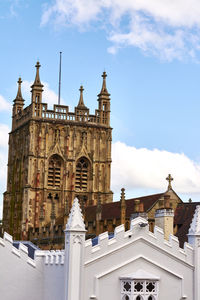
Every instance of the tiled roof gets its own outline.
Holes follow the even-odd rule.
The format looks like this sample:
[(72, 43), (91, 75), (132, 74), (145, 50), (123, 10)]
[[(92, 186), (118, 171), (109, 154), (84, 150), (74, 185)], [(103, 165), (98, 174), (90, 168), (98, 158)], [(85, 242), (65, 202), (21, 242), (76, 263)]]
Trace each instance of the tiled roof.
[(155, 203), (166, 193), (158, 193), (160, 194), (155, 194), (141, 197), (135, 198), (130, 199), (126, 200), (126, 216), (129, 217), (133, 212), (134, 205), (134, 201), (138, 199), (139, 199), (141, 204), (142, 202), (144, 206), (144, 211), (147, 212), (151, 209), (151, 207), (155, 205)]
[(176, 235), (178, 238), (180, 243), (180, 247), (183, 247), (185, 241), (186, 243), (188, 240), (187, 236), (190, 225), (192, 221), (193, 216), (196, 208), (196, 206), (200, 204), (199, 202), (195, 202), (187, 203), (189, 202), (185, 203), (182, 203), (178, 205), (175, 212), (174, 221), (174, 225), (178, 227), (178, 231), (177, 231)]
[[(161, 193), (159, 194), (155, 194), (142, 197), (140, 197), (129, 199), (126, 200), (126, 217), (129, 218), (134, 211), (134, 204), (135, 200), (139, 199), (142, 204), (143, 202), (144, 207), (144, 211), (148, 212), (148, 211), (164, 194), (165, 193)], [(116, 201), (118, 202), (114, 202), (103, 204), (102, 205), (102, 220), (108, 219), (119, 219), (120, 217), (120, 201)], [(96, 206), (87, 206), (85, 210), (85, 219), (89, 222), (96, 220)]]

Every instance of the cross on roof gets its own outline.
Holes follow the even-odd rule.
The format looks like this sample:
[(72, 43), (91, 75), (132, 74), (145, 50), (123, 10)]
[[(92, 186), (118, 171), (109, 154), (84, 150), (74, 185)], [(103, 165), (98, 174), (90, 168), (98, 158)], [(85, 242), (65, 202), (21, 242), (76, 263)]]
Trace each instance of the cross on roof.
[(168, 182), (168, 190), (172, 189), (172, 187), (171, 183), (174, 179), (172, 177), (170, 173), (166, 179)]

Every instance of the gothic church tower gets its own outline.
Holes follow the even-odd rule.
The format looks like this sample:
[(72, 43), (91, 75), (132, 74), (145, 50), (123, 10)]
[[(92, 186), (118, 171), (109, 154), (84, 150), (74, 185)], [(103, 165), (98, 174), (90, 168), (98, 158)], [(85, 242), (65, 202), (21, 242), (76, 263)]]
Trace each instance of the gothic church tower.
[(55, 105), (53, 110), (48, 109), (47, 104), (42, 102), (43, 87), (39, 76), (40, 62), (36, 63), (36, 77), (31, 89), (32, 96), (30, 105), (24, 108), (24, 101), (21, 91), (21, 77), (18, 81), (18, 92), (13, 104), (12, 123), (12, 129), (9, 136), (9, 146), (7, 190), (4, 194), (3, 225), (5, 231), (13, 235), (15, 239), (27, 239), (30, 227), (35, 231), (39, 231), (41, 226), (45, 226), (54, 220), (68, 215), (74, 198), (78, 197), (83, 210), (85, 206), (95, 205), (100, 197), (102, 203), (112, 202), (112, 193), (110, 189), (111, 155), (112, 128), (110, 126), (110, 96), (106, 87), (106, 72), (102, 74), (103, 80), (102, 88), (98, 98), (98, 108), (92, 116), (84, 103), (83, 94), (83, 86), (80, 87), (80, 96), (78, 104), (73, 112), (69, 112), (69, 106)]

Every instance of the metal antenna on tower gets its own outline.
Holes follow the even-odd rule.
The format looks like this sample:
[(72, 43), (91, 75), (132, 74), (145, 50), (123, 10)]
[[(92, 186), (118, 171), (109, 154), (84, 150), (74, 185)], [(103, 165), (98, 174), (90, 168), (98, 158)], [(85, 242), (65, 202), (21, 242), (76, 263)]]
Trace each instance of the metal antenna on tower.
[(61, 89), (61, 66), (62, 56), (62, 52), (60, 52), (60, 58), (59, 73), (59, 82), (58, 97), (58, 105), (60, 105), (60, 101)]

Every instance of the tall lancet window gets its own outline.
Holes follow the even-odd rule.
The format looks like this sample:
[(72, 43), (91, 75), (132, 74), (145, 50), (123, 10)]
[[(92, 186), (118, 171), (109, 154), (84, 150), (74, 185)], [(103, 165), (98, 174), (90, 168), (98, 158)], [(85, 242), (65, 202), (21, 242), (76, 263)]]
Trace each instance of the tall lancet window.
[(88, 160), (85, 158), (83, 157), (79, 159), (76, 165), (76, 171), (75, 186), (76, 190), (78, 190), (87, 191), (88, 183), (89, 164)]
[(51, 156), (49, 160), (48, 175), (48, 186), (55, 187), (60, 187), (61, 183), (61, 179), (62, 165), (62, 161), (61, 157), (55, 154), (56, 155)]

